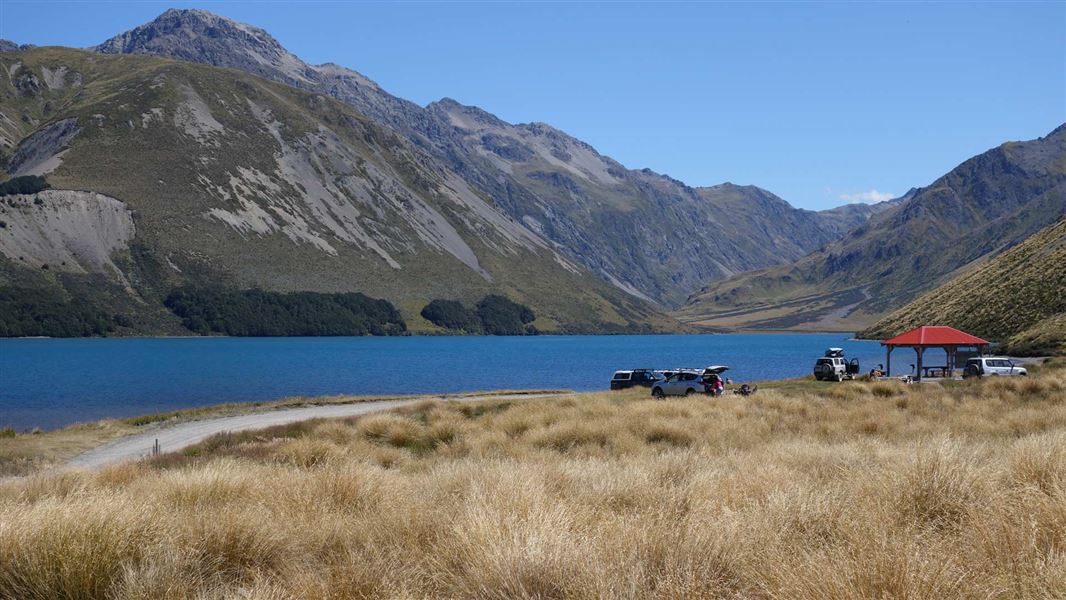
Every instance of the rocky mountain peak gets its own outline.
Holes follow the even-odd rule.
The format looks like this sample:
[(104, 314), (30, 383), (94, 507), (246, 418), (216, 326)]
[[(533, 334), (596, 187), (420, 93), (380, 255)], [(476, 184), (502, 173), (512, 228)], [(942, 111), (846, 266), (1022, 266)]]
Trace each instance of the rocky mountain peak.
[(169, 9), (153, 20), (124, 33), (116, 35), (93, 49), (99, 52), (106, 53), (129, 53), (146, 48), (168, 46), (175, 40), (191, 41), (197, 46), (199, 38), (204, 37), (216, 39), (228, 38), (254, 43), (262, 47), (273, 49), (277, 53), (285, 52), (279, 43), (264, 30), (226, 18), (204, 10), (196, 9)]
[(473, 105), (465, 105), (449, 97), (431, 103), (425, 108), (430, 112), (441, 116), (450, 121), (453, 126), (472, 131), (483, 128), (501, 128), (510, 127), (510, 124), (503, 121), (491, 113)]
[(264, 30), (199, 9), (169, 9), (152, 21), (116, 36), (93, 48), (97, 52), (115, 54), (147, 54), (240, 69), (266, 77), (281, 72), (289, 80), (307, 82), (311, 68), (289, 52), (274, 38)]

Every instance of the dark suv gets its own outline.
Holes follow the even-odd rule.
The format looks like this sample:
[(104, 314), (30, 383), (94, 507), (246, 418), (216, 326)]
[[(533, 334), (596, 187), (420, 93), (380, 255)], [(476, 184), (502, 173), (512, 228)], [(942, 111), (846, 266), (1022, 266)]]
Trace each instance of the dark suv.
[(651, 387), (658, 379), (651, 369), (616, 370), (610, 384), (610, 390), (620, 390), (638, 386)]

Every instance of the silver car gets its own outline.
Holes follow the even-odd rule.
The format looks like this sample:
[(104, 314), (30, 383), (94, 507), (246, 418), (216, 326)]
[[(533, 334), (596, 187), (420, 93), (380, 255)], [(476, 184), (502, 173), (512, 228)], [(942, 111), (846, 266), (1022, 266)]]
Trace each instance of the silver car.
[(1013, 361), (1008, 358), (1000, 357), (976, 357), (968, 359), (963, 370), (964, 377), (983, 376), (1027, 376), (1027, 370), (1023, 367), (1015, 365)]
[(699, 369), (678, 369), (670, 372), (666, 379), (655, 383), (652, 387), (652, 396), (659, 398), (669, 395), (678, 396), (687, 396), (694, 393), (706, 393), (706, 387), (702, 380), (703, 370)]

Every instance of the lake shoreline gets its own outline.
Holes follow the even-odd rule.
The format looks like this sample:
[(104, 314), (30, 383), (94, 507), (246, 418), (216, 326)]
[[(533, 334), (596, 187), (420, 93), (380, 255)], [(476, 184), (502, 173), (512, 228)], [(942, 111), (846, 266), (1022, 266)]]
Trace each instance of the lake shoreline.
[[(35, 336), (0, 337), (0, 340), (110, 340), (121, 339), (144, 340), (193, 339), (308, 339), (359, 338), (437, 338), (443, 337), (466, 338), (517, 338), (546, 337), (612, 337), (629, 336), (652, 337), (677, 336), (696, 336), (742, 334), (764, 334), (768, 335), (785, 334), (805, 335), (816, 334), (837, 334), (856, 333), (850, 330), (804, 330), (739, 329), (735, 330), (713, 330), (690, 332), (611, 332), (589, 333), (562, 333), (544, 332), (526, 335), (502, 335), (468, 334), (449, 332), (410, 332), (400, 335), (377, 336), (373, 335), (359, 336), (333, 335), (309, 336), (233, 336), (221, 334), (217, 335), (129, 335), (97, 336), (73, 336), (67, 337)], [(875, 339), (850, 337), (855, 341), (879, 341)]]
[(429, 395), (468, 393), (489, 389), (567, 389), (589, 391), (606, 389), (615, 370), (637, 368), (701, 368), (713, 363), (731, 366), (730, 375), (737, 383), (805, 376), (828, 347), (840, 346), (865, 365), (883, 362), (877, 343), (849, 340), (851, 334), (808, 334), (792, 332), (747, 334), (566, 336), (417, 336), (389, 337), (220, 337), (67, 338), (0, 340), (5, 366), (0, 387), (0, 427), (55, 429), (71, 423), (114, 417), (120, 418), (221, 404), (274, 401), (293, 397)]

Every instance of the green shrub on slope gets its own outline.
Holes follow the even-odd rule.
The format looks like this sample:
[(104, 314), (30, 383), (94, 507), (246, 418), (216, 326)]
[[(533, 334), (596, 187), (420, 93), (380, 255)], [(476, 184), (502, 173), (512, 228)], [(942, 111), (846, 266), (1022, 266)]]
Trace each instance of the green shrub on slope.
[(34, 194), (49, 188), (50, 186), (46, 181), (44, 177), (31, 175), (16, 177), (4, 182), (0, 183), (0, 196), (5, 196), (19, 194)]

